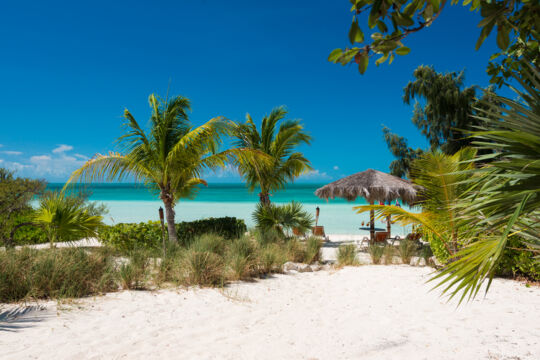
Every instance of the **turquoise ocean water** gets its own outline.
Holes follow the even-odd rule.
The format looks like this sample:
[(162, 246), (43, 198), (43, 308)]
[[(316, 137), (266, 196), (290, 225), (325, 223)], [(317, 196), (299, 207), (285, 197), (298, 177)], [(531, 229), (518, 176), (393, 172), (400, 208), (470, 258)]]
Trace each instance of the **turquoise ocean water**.
[[(194, 200), (180, 200), (175, 208), (177, 221), (188, 221), (210, 217), (232, 216), (244, 219), (248, 227), (253, 226), (251, 215), (258, 201), (258, 192), (249, 193), (244, 184), (209, 184), (208, 187), (202, 187)], [(77, 188), (90, 193), (90, 200), (104, 203), (108, 209), (105, 221), (109, 224), (124, 222), (145, 222), (151, 220), (158, 220), (158, 209), (162, 205), (157, 196), (141, 184), (99, 184), (77, 185)], [(316, 206), (320, 207), (319, 225), (323, 225), (327, 233), (334, 234), (369, 234), (359, 228), (363, 222), (368, 222), (369, 214), (356, 214), (352, 207), (366, 203), (363, 199), (359, 199), (352, 203), (339, 199), (325, 201), (315, 196), (314, 191), (325, 184), (291, 184), (285, 190), (278, 192), (271, 197), (272, 202), (280, 204), (295, 200), (303, 204), (305, 209), (315, 214)], [(62, 188), (64, 184), (52, 183), (48, 185), (48, 190), (57, 190)], [(392, 233), (401, 234), (405, 233), (408, 229), (403, 229), (395, 224)], [(375, 226), (385, 228), (387, 225), (378, 220)]]

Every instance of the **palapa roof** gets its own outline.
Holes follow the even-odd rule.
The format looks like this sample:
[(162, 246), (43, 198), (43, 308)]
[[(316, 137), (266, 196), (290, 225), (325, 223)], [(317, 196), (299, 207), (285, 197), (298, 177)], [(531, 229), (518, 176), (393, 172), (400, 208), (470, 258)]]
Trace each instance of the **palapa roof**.
[(392, 201), (400, 198), (406, 204), (414, 203), (417, 193), (417, 189), (411, 182), (386, 173), (371, 169), (351, 175), (326, 185), (316, 190), (315, 195), (323, 199), (344, 198), (349, 201), (353, 201), (358, 197), (364, 197), (368, 202), (387, 201)]

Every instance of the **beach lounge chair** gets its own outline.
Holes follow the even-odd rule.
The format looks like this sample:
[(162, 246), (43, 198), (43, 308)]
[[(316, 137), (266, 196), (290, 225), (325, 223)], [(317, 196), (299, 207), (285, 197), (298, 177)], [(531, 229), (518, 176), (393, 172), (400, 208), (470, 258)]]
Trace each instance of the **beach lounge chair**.
[(375, 237), (374, 239), (375, 243), (379, 243), (386, 242), (389, 236), (389, 233), (387, 232), (375, 232)]
[(324, 226), (315, 226), (312, 228), (312, 232), (313, 236), (315, 236), (322, 237), (324, 241), (329, 241), (329, 237), (325, 235)]
[(307, 238), (307, 233), (299, 230), (300, 229), (294, 228), (292, 230), (294, 236), (298, 237), (299, 238), (303, 239)]

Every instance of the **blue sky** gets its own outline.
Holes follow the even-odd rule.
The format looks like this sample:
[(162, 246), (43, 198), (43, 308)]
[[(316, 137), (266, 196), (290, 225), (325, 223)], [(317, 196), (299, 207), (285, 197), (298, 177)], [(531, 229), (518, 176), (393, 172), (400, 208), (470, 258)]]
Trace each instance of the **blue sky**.
[[(412, 107), (402, 104), (402, 89), (411, 78), (413, 70), (421, 64), (433, 65), (437, 71), (458, 71), (466, 68), (467, 84), (489, 85), (485, 69), (490, 55), (496, 51), (494, 37), (490, 37), (479, 51), (474, 50), (480, 16), (460, 6), (448, 6), (430, 28), (410, 36), (405, 43), (413, 50), (408, 56), (398, 57), (392, 65), (371, 66), (362, 77), (353, 66), (344, 67), (326, 62), (331, 49), (348, 46), (347, 34), (351, 19), (350, 4), (347, 0), (307, 1), (242, 1), (186, 0), (181, 1), (33, 2), (11, 2), (4, 4), (0, 17), (0, 45), (3, 50), (0, 59), (0, 165), (16, 169), (19, 175), (45, 178), (50, 181), (65, 181), (71, 171), (95, 153), (113, 150), (113, 141), (120, 135), (123, 110), (127, 107), (141, 124), (146, 124), (149, 116), (147, 98), (150, 93), (164, 94), (171, 79), (171, 93), (190, 97), (192, 104), (191, 119), (196, 126), (219, 114), (234, 120), (243, 120), (247, 111), (257, 120), (276, 106), (287, 105), (291, 117), (301, 119), (314, 138), (312, 146), (302, 148), (316, 170), (300, 180), (323, 182), (369, 168), (386, 171), (392, 158), (383, 140), (381, 129), (383, 124), (409, 139), (411, 146), (425, 146), (425, 141), (410, 122)], [(229, 170), (207, 176), (208, 181), (235, 181), (234, 171)]]

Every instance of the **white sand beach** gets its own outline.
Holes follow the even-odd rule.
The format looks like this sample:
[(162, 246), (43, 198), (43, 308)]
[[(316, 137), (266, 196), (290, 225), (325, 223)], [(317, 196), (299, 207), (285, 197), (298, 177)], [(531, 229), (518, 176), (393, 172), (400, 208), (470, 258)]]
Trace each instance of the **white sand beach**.
[(43, 302), (37, 307), (29, 307), (18, 316), (13, 313), (14, 305), (4, 305), (1, 310), (0, 339), (1, 359), (286, 359), (540, 359), (540, 288), (509, 280), (496, 279), (486, 298), (481, 298), (457, 308), (455, 303), (447, 303), (425, 284), (432, 269), (406, 266), (362, 266), (334, 271), (282, 274), (258, 281), (235, 283), (224, 289), (205, 289), (145, 291), (125, 291), (77, 301), (70, 305), (58, 305), (54, 302)]

